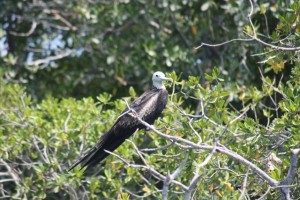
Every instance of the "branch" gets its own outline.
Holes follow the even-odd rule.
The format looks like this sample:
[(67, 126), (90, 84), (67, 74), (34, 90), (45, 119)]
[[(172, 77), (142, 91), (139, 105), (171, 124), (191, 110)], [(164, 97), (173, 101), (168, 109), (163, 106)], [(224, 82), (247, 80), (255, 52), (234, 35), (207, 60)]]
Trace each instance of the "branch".
[(7, 174), (11, 176), (11, 179), (2, 179), (2, 181), (0, 182), (13, 181), (17, 186), (21, 185), (18, 183), (20, 182), (20, 178), (17, 173), (13, 171), (13, 169), (9, 166), (10, 165), (1, 158), (0, 159), (0, 163), (2, 163), (5, 167), (7, 170)]
[[(168, 190), (169, 186), (180, 173), (185, 165), (187, 160), (187, 156), (180, 164), (178, 168), (171, 174), (168, 173), (165, 177), (164, 182), (162, 193), (162, 198), (163, 200), (167, 200), (168, 198)], [(127, 139), (133, 146), (139, 156), (142, 160), (145, 165), (148, 166), (149, 166), (146, 161), (137, 147), (132, 141)]]
[(275, 50), (290, 51), (299, 51), (300, 49), (300, 47), (289, 47), (277, 46), (266, 42), (262, 40), (257, 37), (259, 35), (256, 31), (254, 25), (252, 21), (252, 17), (254, 9), (254, 6), (252, 0), (249, 0), (250, 6), (250, 11), (248, 15), (248, 19), (253, 33), (253, 35), (248, 34), (250, 33), (244, 32), (249, 38), (241, 39), (243, 38), (230, 39), (232, 40), (227, 41), (217, 44), (212, 44), (202, 43), (197, 47), (193, 48), (196, 50), (197, 50), (204, 46), (213, 47), (215, 47), (222, 46), (235, 41), (240, 41), (244, 42), (255, 41), (263, 45), (271, 48)]
[(190, 184), (187, 192), (186, 192), (184, 200), (189, 200), (191, 196), (191, 194), (194, 189), (197, 185), (197, 184), (201, 177), (203, 173), (200, 176), (199, 173), (200, 168), (201, 168), (208, 164), (208, 162), (213, 158), (211, 157), (215, 154), (216, 150), (216, 146), (217, 144), (215, 143), (214, 147), (211, 152), (202, 163), (198, 164), (196, 168), (195, 169), (194, 174), (195, 174)]
[(38, 24), (36, 21), (32, 21), (32, 23), (31, 27), (29, 31), (25, 33), (19, 33), (12, 31), (10, 31), (10, 34), (15, 35), (13, 36), (27, 37), (31, 35), (35, 30)]
[(139, 151), (146, 152), (157, 151), (166, 149), (170, 146), (171, 146), (176, 142), (173, 141), (168, 144), (163, 146), (161, 146), (154, 148), (148, 148), (142, 149)]
[(30, 62), (26, 65), (31, 66), (38, 66), (44, 64), (48, 64), (49, 62), (61, 59), (70, 55), (75, 51), (73, 50), (66, 50), (66, 51), (61, 53), (54, 56), (49, 56), (43, 59), (40, 59), (33, 61)]
[(70, 22), (63, 17), (61, 16), (60, 11), (56, 10), (48, 9), (44, 9), (43, 12), (47, 14), (52, 14), (56, 20), (60, 21), (68, 27), (68, 29), (73, 31), (77, 30), (77, 27), (73, 26)]
[(283, 47), (270, 44), (266, 42), (265, 42), (257, 37), (257, 33), (254, 26), (251, 18), (252, 18), (254, 7), (252, 0), (249, 0), (250, 6), (251, 4), (251, 9), (249, 15), (248, 13), (248, 18), (252, 29), (253, 35), (251, 35), (246, 32), (243, 32), (247, 35), (254, 40), (264, 45), (276, 50), (291, 51), (296, 51), (300, 50), (300, 47)]
[(257, 200), (265, 200), (266, 198), (265, 197), (267, 196), (271, 189), (271, 187), (268, 187), (267, 191)]
[[(49, 164), (50, 162), (49, 158), (45, 149), (46, 149), (45, 144), (43, 144), (43, 142), (41, 142), (40, 138), (39, 138), (35, 135), (33, 135), (33, 142), (34, 146), (39, 154), (41, 158), (44, 162)], [(44, 153), (42, 152), (38, 144), (37, 140), (39, 140), (43, 145), (44, 147)]]
[[(160, 173), (150, 166), (148, 165), (146, 165), (132, 164), (117, 154), (109, 151), (108, 150), (104, 150), (105, 152), (110, 154), (118, 158), (119, 159), (129, 167), (138, 168), (140, 168), (147, 169), (153, 176), (162, 181), (166, 180), (167, 177)], [(171, 182), (180, 187), (184, 190), (186, 191), (188, 188), (187, 186), (178, 181), (174, 180)]]
[[(138, 117), (136, 118), (144, 125), (160, 136), (170, 140), (173, 141), (185, 143), (190, 149), (198, 149), (209, 150), (213, 152), (214, 149), (218, 152), (222, 153), (226, 155), (239, 161), (247, 166), (251, 169), (259, 176), (271, 186), (277, 188), (278, 188), (281, 193), (286, 199), (290, 199), (289, 197), (290, 193), (289, 191), (289, 187), (296, 176), (297, 174), (297, 161), (300, 154), (300, 148), (292, 150), (291, 160), (290, 164), (291, 163), (287, 177), (283, 181), (279, 182), (275, 180), (253, 163), (243, 157), (235, 152), (234, 152), (230, 150), (224, 146), (220, 146), (218, 143), (218, 146), (213, 146), (205, 144), (197, 144), (185, 139), (165, 134), (157, 130), (154, 126), (149, 124)], [(190, 188), (190, 185), (187, 190), (188, 192)]]
[(242, 200), (245, 195), (245, 200), (246, 198), (245, 194), (247, 183), (248, 176), (249, 174), (249, 170), (250, 172), (249, 167), (246, 174), (247, 175), (245, 175), (242, 187), (241, 196), (240, 194), (239, 200)]
[(300, 148), (298, 149), (292, 149), (291, 152), (290, 165), (288, 173), (285, 179), (281, 181), (278, 185), (278, 186), (282, 186), (284, 187), (279, 187), (279, 190), (282, 198), (285, 199), (291, 199), (290, 196), (290, 190), (289, 185), (291, 185), (293, 181), (297, 174), (297, 164), (298, 158), (300, 155)]
[(190, 127), (193, 132), (198, 138), (198, 143), (202, 143), (202, 139), (198, 132), (195, 130), (191, 123), (193, 120), (193, 118), (191, 118), (188, 123)]
[(205, 144), (197, 144), (188, 140), (165, 134), (157, 130), (154, 126), (149, 124), (141, 119), (139, 117), (135, 116), (143, 125), (147, 127), (160, 136), (170, 140), (172, 141), (181, 142), (187, 145), (191, 149), (200, 149), (212, 151), (215, 147), (217, 151), (233, 158), (239, 161), (244, 164), (250, 168), (258, 175), (264, 180), (268, 182), (269, 185), (276, 187), (278, 184), (278, 182), (272, 178), (265, 172), (258, 167), (253, 163), (243, 157), (235, 152), (232, 151), (223, 146), (213, 146)]
[(244, 38), (246, 39), (238, 38), (234, 38), (236, 39), (231, 39), (231, 40), (216, 44), (200, 43), (202, 44), (198, 46), (193, 49), (197, 50), (204, 46), (213, 47), (217, 47), (222, 46), (235, 41), (241, 41), (246, 42), (253, 41), (253, 39), (248, 39)]
[(172, 183), (174, 179), (178, 176), (184, 167), (187, 161), (187, 156), (180, 164), (176, 170), (171, 174), (168, 173), (164, 182), (162, 193), (162, 198), (163, 200), (167, 200), (168, 198), (168, 192), (170, 183)]
[(275, 50), (290, 51), (299, 51), (300, 49), (300, 47), (285, 47), (273, 45), (266, 42), (253, 35), (253, 36), (245, 32), (244, 33), (254, 40), (264, 45), (265, 46), (269, 47)]
[[(292, 150), (292, 152), (289, 171), (287, 177), (282, 181), (277, 181), (271, 177), (265, 172), (253, 163), (243, 157), (237, 153), (216, 142), (214, 146), (208, 145), (203, 143), (197, 144), (191, 141), (181, 138), (165, 134), (159, 131), (153, 126), (141, 119), (137, 114), (126, 102), (128, 109), (127, 114), (137, 119), (140, 123), (154, 132), (160, 136), (165, 138), (175, 143), (175, 145), (181, 146), (185, 149), (198, 149), (207, 150), (211, 151), (211, 153), (204, 162), (197, 166), (195, 175), (189, 187), (185, 186), (183, 187), (186, 192), (186, 196), (185, 199), (188, 199), (190, 197), (192, 189), (193, 189), (200, 178), (198, 174), (198, 170), (209, 162), (215, 152), (219, 152), (239, 161), (248, 167), (248, 169), (252, 169), (255, 173), (265, 181), (272, 187), (276, 188), (280, 191), (282, 196), (286, 199), (290, 199), (290, 195), (289, 188), (292, 182), (297, 174), (297, 161), (300, 154), (300, 148)], [(133, 144), (139, 155), (145, 164), (145, 168), (149, 169), (160, 178), (166, 182), (165, 186), (169, 179), (171, 181), (170, 177), (161, 175), (156, 171), (147, 165), (146, 161), (138, 150), (136, 146)], [(184, 145), (179, 144), (184, 142)], [(165, 188), (164, 193), (167, 193)], [(242, 117), (241, 114), (238, 118)], [(244, 181), (246, 181), (246, 177)], [(166, 194), (164, 197), (166, 198)]]

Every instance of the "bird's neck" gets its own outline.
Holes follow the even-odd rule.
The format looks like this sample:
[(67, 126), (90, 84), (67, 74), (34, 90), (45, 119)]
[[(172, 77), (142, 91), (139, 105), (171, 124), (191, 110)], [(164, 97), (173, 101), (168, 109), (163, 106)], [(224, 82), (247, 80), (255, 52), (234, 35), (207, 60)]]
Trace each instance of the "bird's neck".
[(153, 86), (158, 89), (165, 89), (165, 86), (161, 83), (163, 82), (153, 82)]

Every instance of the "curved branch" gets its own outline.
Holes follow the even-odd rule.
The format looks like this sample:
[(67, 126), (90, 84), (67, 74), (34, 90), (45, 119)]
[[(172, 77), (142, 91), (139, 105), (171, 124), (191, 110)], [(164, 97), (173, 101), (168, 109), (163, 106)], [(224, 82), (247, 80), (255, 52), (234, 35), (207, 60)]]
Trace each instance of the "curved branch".
[(236, 39), (231, 39), (231, 40), (216, 44), (200, 43), (202, 44), (198, 46), (193, 49), (197, 50), (204, 46), (213, 47), (217, 47), (222, 46), (235, 41), (240, 41), (247, 42), (255, 40), (253, 38), (249, 39), (235, 38)]
[(280, 182), (278, 186), (283, 186), (278, 188), (280, 192), (282, 198), (287, 199), (291, 199), (290, 196), (290, 189), (289, 185), (291, 185), (297, 174), (297, 164), (298, 158), (300, 155), (300, 148), (298, 149), (292, 149), (291, 152), (290, 165), (288, 173), (285, 179)]
[(29, 31), (25, 33), (20, 33), (12, 31), (10, 31), (10, 34), (15, 35), (13, 36), (27, 37), (34, 33), (34, 31), (35, 31), (38, 24), (36, 21), (32, 21), (32, 23), (31, 27)]
[(138, 117), (133, 115), (135, 117), (145, 126), (160, 136), (170, 140), (171, 141), (180, 142), (185, 144), (191, 149), (199, 149), (212, 151), (215, 147), (216, 151), (222, 153), (235, 159), (239, 161), (247, 166), (251, 169), (264, 180), (268, 182), (268, 184), (274, 187), (278, 186), (278, 181), (275, 180), (268, 175), (268, 174), (258, 167), (253, 163), (243, 157), (235, 152), (232, 151), (225, 147), (218, 144), (218, 146), (213, 146), (205, 144), (197, 144), (188, 140), (181, 138), (165, 134), (157, 130), (154, 126), (149, 124)]
[[(223, 144), (217, 143), (213, 146), (207, 144), (201, 143), (202, 144), (197, 144), (191, 141), (181, 138), (165, 134), (159, 131), (153, 126), (141, 119), (133, 109), (127, 104), (128, 110), (128, 114), (135, 118), (139, 120), (140, 123), (154, 132), (160, 136), (165, 138), (173, 142), (180, 147), (180, 143), (184, 143), (184, 149), (196, 149), (207, 150), (211, 151), (211, 155), (209, 156), (208, 160), (203, 163), (204, 166), (208, 162), (215, 151), (226, 155), (232, 158), (237, 160), (245, 165), (252, 170), (272, 187), (278, 188), (282, 195), (286, 199), (290, 199), (289, 188), (297, 173), (297, 161), (300, 154), (300, 148), (292, 150), (291, 160), (290, 165), (289, 171), (287, 176), (284, 180), (279, 182), (271, 177), (265, 172), (256, 165), (250, 161), (243, 157), (237, 153), (227, 148)], [(200, 178), (196, 176), (196, 180), (192, 181), (193, 185), (192, 183), (189, 187), (186, 186), (182, 187), (185, 191), (189, 192), (191, 188), (197, 183)], [(167, 181), (168, 177), (161, 175), (165, 178), (162, 179)], [(145, 160), (143, 160), (145, 164)]]
[(203, 174), (204, 173), (200, 174), (199, 173), (200, 168), (201, 168), (208, 164), (212, 158), (216, 151), (217, 144), (215, 143), (214, 147), (211, 152), (206, 158), (203, 162), (197, 165), (194, 172), (194, 176), (189, 186), (189, 188), (185, 195), (184, 200), (189, 200), (191, 196), (192, 192), (197, 185), (198, 182)]
[(254, 6), (252, 0), (249, 0), (250, 6), (250, 11), (248, 15), (248, 19), (253, 33), (253, 35), (247, 34), (249, 33), (244, 32), (249, 38), (244, 39), (238, 38), (227, 41), (217, 44), (212, 44), (202, 43), (197, 47), (193, 48), (196, 50), (204, 46), (215, 47), (222, 46), (235, 41), (242, 41), (244, 42), (255, 41), (267, 47), (269, 47), (273, 49), (273, 50), (292, 51), (300, 51), (300, 47), (289, 47), (277, 46), (266, 42), (258, 38), (257, 35), (259, 35), (256, 31), (254, 25), (252, 21), (252, 17), (254, 9)]
[(30, 62), (26, 65), (31, 66), (38, 66), (44, 64), (48, 64), (50, 62), (61, 59), (70, 55), (75, 51), (73, 50), (66, 50), (66, 51), (61, 53), (54, 56), (49, 56), (43, 59), (40, 59), (33, 61)]
[(183, 169), (187, 161), (187, 156), (180, 164), (176, 170), (171, 174), (168, 173), (164, 182), (162, 193), (162, 198), (163, 200), (167, 200), (168, 198), (168, 194), (169, 186), (173, 181), (180, 173)]
[(3, 179), (2, 182), (8, 181), (12, 181), (18, 186), (21, 184), (19, 183), (21, 179), (20, 178), (16, 172), (14, 172), (14, 170), (10, 167), (8, 163), (6, 162), (1, 158), (0, 159), (0, 164), (1, 162), (3, 166), (4, 165), (7, 170), (7, 175), (11, 176), (11, 179), (7, 178), (9, 179)]
[[(160, 136), (170, 140), (170, 141), (181, 142), (186, 144), (191, 149), (199, 149), (212, 151), (216, 150), (217, 152), (222, 153), (226, 155), (239, 161), (247, 166), (252, 170), (272, 187), (278, 188), (282, 196), (286, 199), (290, 199), (290, 192), (289, 187), (292, 183), (297, 174), (297, 164), (298, 158), (300, 155), (300, 148), (298, 149), (291, 150), (292, 154), (291, 153), (290, 166), (289, 171), (287, 177), (282, 181), (277, 181), (271, 177), (265, 172), (253, 163), (235, 152), (230, 150), (224, 146), (219, 144), (217, 145), (219, 146), (213, 146), (205, 144), (197, 144), (185, 139), (176, 137), (169, 135), (163, 133), (157, 130), (154, 126), (149, 124), (141, 119), (137, 117), (141, 123), (147, 127)], [(190, 187), (189, 186), (187, 191), (189, 191)]]
[[(106, 152), (118, 158), (119, 159), (129, 167), (138, 168), (142, 168), (148, 170), (153, 176), (162, 181), (164, 181), (168, 178), (166, 176), (160, 173), (150, 166), (146, 164), (145, 165), (137, 164), (132, 164), (117, 154), (109, 151), (107, 150), (103, 150)], [(188, 187), (180, 182), (175, 180), (171, 180), (173, 181), (171, 182), (180, 187), (185, 191), (189, 190), (188, 189)]]

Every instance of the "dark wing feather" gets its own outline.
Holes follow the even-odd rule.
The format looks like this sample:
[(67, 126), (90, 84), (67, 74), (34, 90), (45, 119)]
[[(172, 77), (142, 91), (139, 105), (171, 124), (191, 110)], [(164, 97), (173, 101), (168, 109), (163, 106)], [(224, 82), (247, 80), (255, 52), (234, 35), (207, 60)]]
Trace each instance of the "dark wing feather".
[[(159, 92), (159, 90), (155, 88), (151, 88), (151, 89), (146, 90), (142, 95), (134, 100), (129, 106), (132, 110), (133, 109), (137, 112), (138, 112), (140, 108), (141, 109), (148, 100)], [(121, 113), (125, 113), (129, 108), (127, 108)]]
[[(81, 163), (81, 169), (87, 166), (86, 170), (90, 169), (109, 155), (105, 150), (113, 151), (117, 148), (129, 137), (138, 129), (145, 127), (141, 125), (137, 119), (129, 115), (124, 113), (128, 111), (127, 107), (122, 113), (122, 114), (115, 123), (110, 130), (102, 135), (95, 146), (88, 151), (84, 156), (77, 161), (70, 167), (69, 171)], [(151, 88), (143, 93), (141, 96), (136, 99), (129, 105), (131, 109), (134, 109), (137, 114), (147, 122), (152, 124), (162, 111), (166, 104), (168, 95), (166, 90), (159, 90), (155, 88)]]

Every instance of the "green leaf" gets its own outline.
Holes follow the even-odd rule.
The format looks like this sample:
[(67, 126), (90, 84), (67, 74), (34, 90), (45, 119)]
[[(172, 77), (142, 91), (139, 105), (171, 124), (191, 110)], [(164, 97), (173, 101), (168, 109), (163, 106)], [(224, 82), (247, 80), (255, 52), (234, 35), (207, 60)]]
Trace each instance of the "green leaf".
[(266, 12), (266, 8), (264, 4), (261, 4), (260, 7), (260, 14), (265, 14)]
[(202, 3), (201, 10), (202, 11), (207, 11), (212, 4), (210, 1), (205, 2), (203, 5)]
[(108, 65), (109, 65), (115, 62), (116, 58), (115, 60), (115, 56), (109, 56), (109, 58), (108, 56), (106, 61)]
[(131, 86), (129, 89), (129, 93), (131, 97), (135, 97), (136, 95), (136, 93), (133, 87)]

